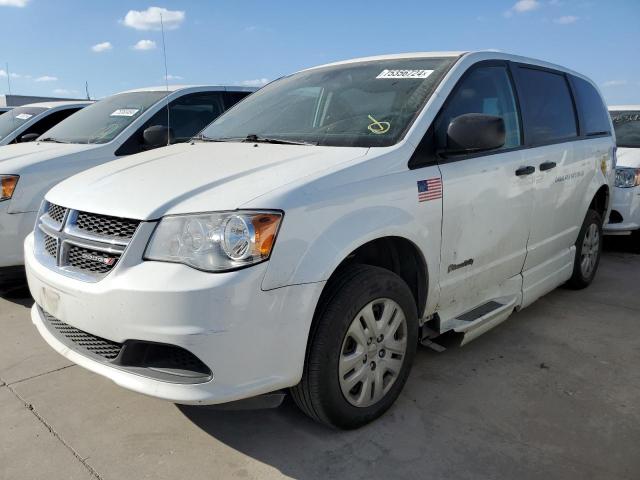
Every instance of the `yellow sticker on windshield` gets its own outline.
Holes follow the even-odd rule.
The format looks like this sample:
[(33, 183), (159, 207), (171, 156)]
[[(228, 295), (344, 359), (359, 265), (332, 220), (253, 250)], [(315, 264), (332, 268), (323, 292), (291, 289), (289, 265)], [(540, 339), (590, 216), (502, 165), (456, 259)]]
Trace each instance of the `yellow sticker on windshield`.
[(390, 122), (385, 122), (387, 121), (380, 122), (370, 115), (367, 117), (374, 123), (368, 124), (368, 130), (375, 134), (383, 134), (388, 132), (390, 128)]

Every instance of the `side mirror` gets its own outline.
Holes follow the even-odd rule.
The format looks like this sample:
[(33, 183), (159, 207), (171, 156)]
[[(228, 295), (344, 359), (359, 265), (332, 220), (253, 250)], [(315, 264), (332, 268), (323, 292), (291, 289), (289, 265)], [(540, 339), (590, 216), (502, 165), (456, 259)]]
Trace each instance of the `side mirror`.
[(506, 137), (506, 132), (504, 120), (498, 116), (475, 113), (470, 113), (456, 117), (452, 119), (447, 129), (446, 149), (444, 153), (456, 154), (478, 152), (496, 149), (504, 145)]
[(31, 142), (37, 139), (40, 135), (39, 133), (27, 133), (29, 134), (22, 135), (19, 140), (20, 143)]
[(153, 147), (158, 147), (165, 146), (174, 141), (173, 130), (163, 125), (155, 125), (148, 128), (144, 130), (143, 135), (144, 142), (146, 146)]

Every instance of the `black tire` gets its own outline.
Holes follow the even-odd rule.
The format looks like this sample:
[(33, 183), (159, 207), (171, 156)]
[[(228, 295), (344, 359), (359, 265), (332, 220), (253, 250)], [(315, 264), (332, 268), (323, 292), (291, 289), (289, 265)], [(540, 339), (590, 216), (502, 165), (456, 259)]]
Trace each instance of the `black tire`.
[[(310, 334), (302, 379), (300, 383), (291, 389), (292, 397), (300, 409), (311, 418), (332, 427), (344, 429), (354, 429), (373, 421), (390, 408), (402, 390), (411, 369), (418, 341), (418, 324), (415, 300), (406, 283), (397, 275), (385, 269), (366, 265), (355, 264), (346, 267), (332, 278), (319, 303)], [(378, 402), (368, 406), (354, 406), (345, 397), (341, 389), (338, 366), (346, 333), (358, 313), (367, 305), (378, 299), (390, 299), (402, 309), (406, 320), (406, 349), (400, 371), (386, 393)]]
[[(581, 289), (585, 288), (591, 284), (596, 275), (602, 253), (603, 239), (602, 225), (603, 223), (601, 215), (596, 210), (589, 210), (585, 218), (576, 242), (576, 254), (574, 262), (573, 275), (567, 283), (567, 286), (574, 289)], [(582, 266), (583, 256), (583, 245), (588, 231), (594, 224), (598, 237), (598, 246), (593, 255), (596, 255), (591, 269), (585, 272)]]

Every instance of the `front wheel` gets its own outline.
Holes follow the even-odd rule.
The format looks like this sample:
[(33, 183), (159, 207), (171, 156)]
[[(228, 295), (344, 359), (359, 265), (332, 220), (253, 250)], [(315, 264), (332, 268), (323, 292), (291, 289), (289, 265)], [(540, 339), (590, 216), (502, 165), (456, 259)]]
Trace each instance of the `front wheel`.
[(333, 427), (348, 429), (357, 428), (379, 417), (393, 404), (406, 382), (417, 347), (418, 325), (415, 301), (406, 283), (394, 273), (381, 268), (365, 265), (350, 265), (336, 275), (319, 305), (311, 335), (302, 380), (292, 391), (292, 397), (301, 410), (315, 420)]
[(571, 279), (567, 283), (568, 286), (575, 289), (581, 289), (590, 285), (594, 278), (598, 268), (602, 251), (602, 218), (599, 213), (594, 210), (588, 211), (576, 242), (576, 254), (573, 272)]

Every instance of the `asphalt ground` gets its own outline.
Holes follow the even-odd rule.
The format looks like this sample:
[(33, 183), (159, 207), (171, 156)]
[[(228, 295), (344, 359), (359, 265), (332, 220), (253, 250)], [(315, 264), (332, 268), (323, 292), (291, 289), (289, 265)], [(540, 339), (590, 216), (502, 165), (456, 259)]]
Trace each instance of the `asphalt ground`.
[(581, 292), (559, 288), (463, 348), (453, 346), (441, 353), (420, 347), (408, 384), (392, 409), (378, 421), (355, 432), (332, 431), (305, 418), (288, 399), (277, 409), (253, 410), (242, 404), (218, 408), (177, 406), (127, 391), (104, 379), (68, 362), (45, 344), (30, 321), (29, 311), (32, 301), (25, 286), (18, 284), (0, 294), (0, 479), (263, 479), (280, 478), (321, 479), (573, 479), (640, 480), (640, 247), (627, 238), (607, 238), (605, 254), (595, 284)]

